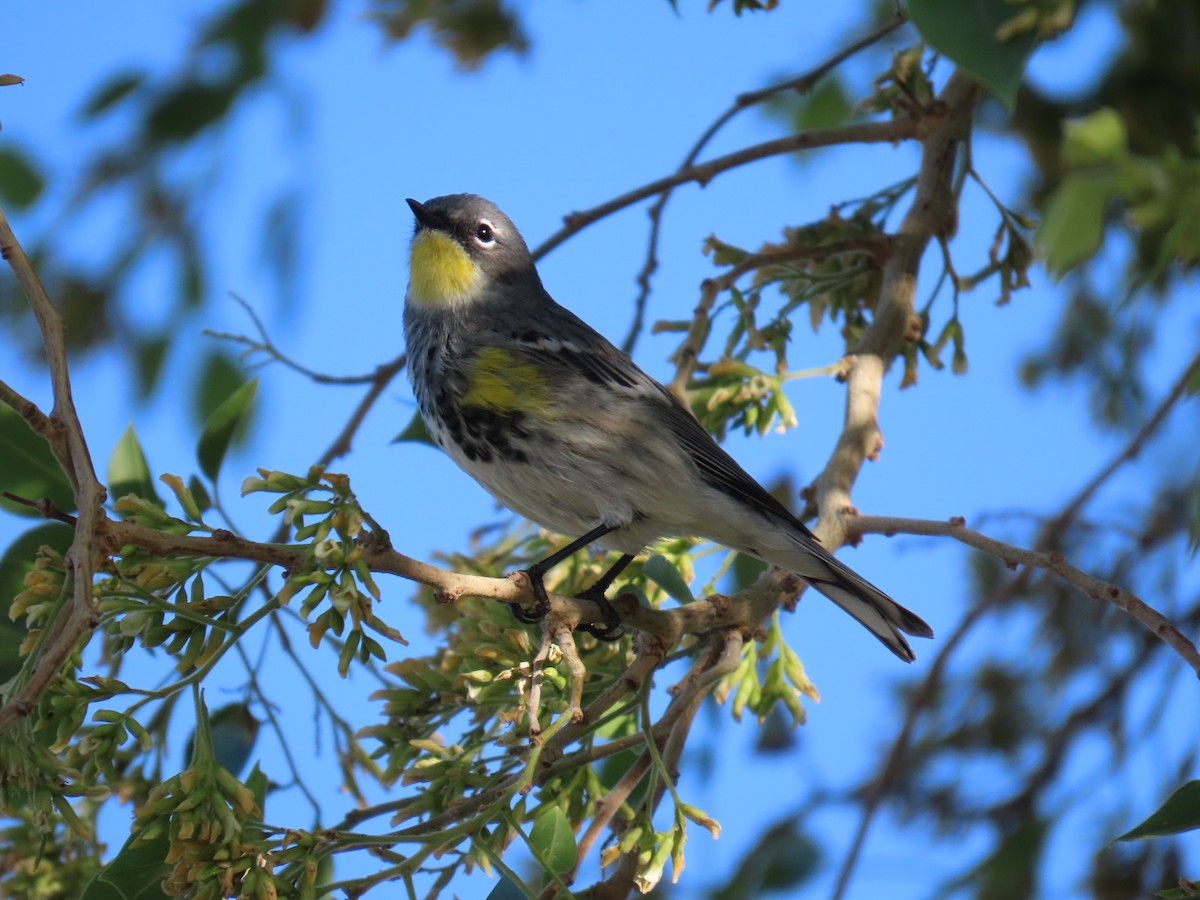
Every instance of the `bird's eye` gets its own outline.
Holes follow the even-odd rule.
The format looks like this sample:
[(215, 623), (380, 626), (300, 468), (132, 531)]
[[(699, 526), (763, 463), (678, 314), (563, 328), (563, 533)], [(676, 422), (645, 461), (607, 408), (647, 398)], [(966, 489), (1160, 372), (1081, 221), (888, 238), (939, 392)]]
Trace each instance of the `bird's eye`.
[(479, 223), (476, 229), (475, 234), (476, 239), (481, 243), (486, 244), (490, 244), (494, 242), (495, 238), (494, 231), (490, 223), (484, 221)]

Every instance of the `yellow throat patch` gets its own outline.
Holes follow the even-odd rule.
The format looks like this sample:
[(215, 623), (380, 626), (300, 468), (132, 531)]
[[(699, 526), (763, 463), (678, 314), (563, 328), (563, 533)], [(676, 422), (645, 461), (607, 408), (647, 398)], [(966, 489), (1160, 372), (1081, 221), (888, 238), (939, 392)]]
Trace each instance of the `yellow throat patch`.
[(410, 253), (410, 295), (414, 300), (428, 304), (446, 304), (471, 300), (478, 291), (482, 282), (482, 273), (478, 266), (455, 240), (442, 232), (424, 229), (417, 233), (412, 243)]

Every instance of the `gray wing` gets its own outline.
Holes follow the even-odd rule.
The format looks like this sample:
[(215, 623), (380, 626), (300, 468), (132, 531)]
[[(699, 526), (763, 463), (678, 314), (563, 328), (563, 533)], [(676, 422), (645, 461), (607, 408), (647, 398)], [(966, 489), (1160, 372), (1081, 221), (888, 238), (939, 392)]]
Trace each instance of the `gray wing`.
[(814, 542), (818, 539), (788, 509), (767, 491), (721, 448), (685, 406), (660, 383), (640, 369), (632, 360), (574, 314), (556, 304), (553, 326), (540, 330), (527, 329), (508, 337), (529, 348), (532, 360), (543, 366), (561, 368), (583, 376), (595, 384), (637, 397), (652, 406), (656, 417), (664, 422), (681, 447), (688, 453), (703, 479), (715, 488), (748, 504), (764, 515), (781, 519)]
[(678, 442), (689, 454), (703, 477), (709, 484), (721, 491), (747, 503), (764, 515), (781, 519), (812, 541), (818, 541), (814, 534), (782, 504), (741, 467), (712, 437), (691, 413), (665, 388), (655, 382), (663, 397), (663, 418)]

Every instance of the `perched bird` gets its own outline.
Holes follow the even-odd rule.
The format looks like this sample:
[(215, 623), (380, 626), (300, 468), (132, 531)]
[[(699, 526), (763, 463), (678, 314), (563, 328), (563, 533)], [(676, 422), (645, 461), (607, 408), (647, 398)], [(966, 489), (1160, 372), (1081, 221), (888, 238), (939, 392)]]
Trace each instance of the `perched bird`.
[[(410, 381), (430, 434), (452, 459), (504, 505), (550, 530), (579, 539), (527, 570), (543, 616), (549, 604), (541, 578), (552, 566), (591, 543), (622, 553), (620, 561), (583, 595), (600, 602), (610, 620), (598, 635), (612, 637), (617, 615), (602, 597), (615, 578), (646, 545), (663, 536), (700, 536), (793, 572), (849, 613), (903, 661), (915, 659), (902, 633), (931, 638), (931, 627), (829, 554), (810, 531), (733, 460), (674, 396), (586, 323), (553, 300), (543, 287), (526, 243), (510, 219), (490, 201), (472, 194), (454, 194), (421, 202), (407, 200), (416, 218), (404, 315)], [(536, 621), (521, 607), (513, 605), (522, 621)]]

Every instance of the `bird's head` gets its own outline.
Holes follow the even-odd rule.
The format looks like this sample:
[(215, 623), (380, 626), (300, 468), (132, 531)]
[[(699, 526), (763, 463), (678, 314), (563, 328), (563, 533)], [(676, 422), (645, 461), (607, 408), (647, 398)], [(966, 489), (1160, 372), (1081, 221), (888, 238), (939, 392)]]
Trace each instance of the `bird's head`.
[(410, 301), (431, 306), (470, 304), (488, 296), (488, 290), (536, 276), (533, 260), (521, 235), (507, 216), (488, 200), (473, 194), (455, 194), (434, 198), (423, 203), (407, 199), (417, 222), (410, 250), (410, 280), (408, 296)]

